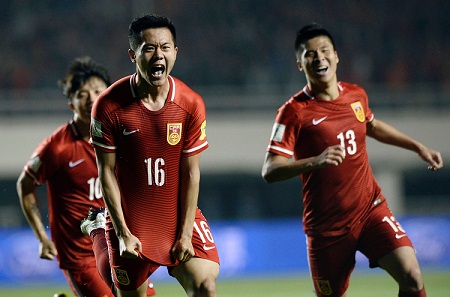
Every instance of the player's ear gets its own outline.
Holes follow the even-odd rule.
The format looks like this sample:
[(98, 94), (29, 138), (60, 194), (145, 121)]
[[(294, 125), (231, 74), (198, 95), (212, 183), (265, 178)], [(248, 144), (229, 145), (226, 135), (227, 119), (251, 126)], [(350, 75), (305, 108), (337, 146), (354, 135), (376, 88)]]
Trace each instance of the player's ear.
[(303, 71), (303, 67), (302, 66), (301, 61), (297, 60), (296, 63), (298, 67), (299, 70), (302, 71)]
[(75, 108), (71, 99), (68, 100), (68, 105), (71, 110), (74, 110)]
[(129, 48), (128, 53), (130, 58), (132, 62), (132, 63), (136, 63), (136, 55), (134, 51), (130, 49)]

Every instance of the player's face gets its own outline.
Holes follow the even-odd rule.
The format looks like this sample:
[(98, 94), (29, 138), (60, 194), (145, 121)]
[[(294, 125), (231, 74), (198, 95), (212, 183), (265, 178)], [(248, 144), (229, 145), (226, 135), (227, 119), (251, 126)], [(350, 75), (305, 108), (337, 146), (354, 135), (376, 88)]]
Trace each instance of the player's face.
[(143, 42), (135, 52), (131, 51), (129, 52), (131, 59), (136, 61), (138, 72), (138, 74), (152, 86), (161, 86), (167, 82), (167, 78), (171, 71), (175, 63), (178, 49), (175, 45), (172, 34), (168, 28), (153, 28), (144, 30), (142, 33)]
[(336, 72), (339, 59), (331, 41), (327, 36), (319, 36), (308, 40), (302, 52), (297, 53), (297, 64), (300, 70), (304, 72), (308, 81), (313, 84), (327, 83), (337, 81)]
[(73, 111), (77, 120), (80, 120), (86, 123), (90, 123), (91, 113), (93, 103), (98, 97), (107, 87), (106, 83), (99, 77), (93, 76), (87, 80), (85, 84), (75, 93), (71, 100), (69, 104), (70, 107)]

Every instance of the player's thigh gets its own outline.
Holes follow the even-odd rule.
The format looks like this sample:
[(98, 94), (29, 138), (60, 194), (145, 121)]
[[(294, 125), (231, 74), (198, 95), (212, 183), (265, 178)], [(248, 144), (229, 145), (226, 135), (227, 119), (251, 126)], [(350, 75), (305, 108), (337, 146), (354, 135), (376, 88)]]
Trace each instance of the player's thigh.
[(170, 272), (180, 283), (186, 290), (191, 289), (197, 289), (202, 286), (206, 284), (209, 286), (214, 286), (219, 273), (219, 264), (213, 261), (196, 257), (193, 257), (188, 261), (171, 268)]
[(317, 296), (342, 296), (346, 291), (349, 285), (350, 276), (355, 265), (356, 241), (351, 233), (337, 237), (315, 237), (307, 236), (307, 242), (308, 256), (311, 276)]
[(372, 268), (380, 266), (379, 260), (383, 257), (391, 253), (401, 247), (408, 247), (412, 248), (412, 244), (407, 234), (385, 203), (382, 203), (373, 210), (365, 223), (363, 230), (359, 239), (358, 248), (369, 260), (370, 266)]
[(214, 262), (220, 263), (218, 251), (217, 247), (214, 240), (212, 232), (208, 223), (206, 219), (203, 215), (200, 210), (197, 210), (193, 228), (192, 243), (196, 257), (213, 261)]
[(207, 221), (199, 209), (196, 214), (193, 230), (192, 243), (194, 249), (195, 255), (191, 260), (169, 268), (169, 273), (175, 277), (186, 290), (193, 289), (197, 289), (201, 286), (215, 287), (215, 282), (220, 270), (219, 262), (220, 262), (217, 248), (215, 244), (211, 230)]
[(384, 256), (379, 259), (379, 263), (380, 267), (387, 271), (396, 281), (400, 284), (401, 288), (407, 289), (411, 286), (420, 288), (423, 282), (421, 273), (417, 259), (413, 248), (408, 246), (404, 246), (395, 250)]
[(114, 297), (110, 287), (105, 283), (97, 271), (96, 267), (85, 267), (81, 269), (71, 270), (63, 270), (65, 276), (70, 286), (74, 292), (77, 296), (105, 297), (103, 296)]

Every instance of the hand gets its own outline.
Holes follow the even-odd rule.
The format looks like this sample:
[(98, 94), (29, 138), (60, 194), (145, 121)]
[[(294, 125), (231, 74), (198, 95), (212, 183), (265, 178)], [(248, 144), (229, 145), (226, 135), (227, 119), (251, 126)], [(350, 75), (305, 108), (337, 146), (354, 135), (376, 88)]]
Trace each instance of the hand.
[(47, 239), (43, 239), (40, 243), (39, 248), (40, 257), (41, 259), (54, 260), (54, 257), (57, 256), (57, 251), (55, 246), (53, 242), (48, 238), (45, 238)]
[(124, 236), (117, 239), (119, 239), (119, 244), (120, 256), (126, 258), (137, 258), (139, 254), (139, 252), (142, 252), (142, 245), (139, 239), (133, 235), (128, 236)]
[(442, 168), (443, 166), (443, 161), (440, 153), (439, 152), (426, 147), (423, 147), (418, 153), (419, 155), (424, 161), (429, 163), (428, 170), (432, 171), (436, 171)]
[(345, 158), (345, 152), (344, 148), (340, 145), (335, 145), (327, 148), (318, 156), (317, 156), (315, 161), (314, 162), (315, 167), (318, 168), (323, 168), (331, 166), (337, 166), (342, 163)]
[(190, 260), (195, 254), (194, 249), (192, 245), (191, 239), (178, 239), (173, 246), (171, 251), (172, 255), (175, 259), (177, 259), (182, 262), (186, 262)]

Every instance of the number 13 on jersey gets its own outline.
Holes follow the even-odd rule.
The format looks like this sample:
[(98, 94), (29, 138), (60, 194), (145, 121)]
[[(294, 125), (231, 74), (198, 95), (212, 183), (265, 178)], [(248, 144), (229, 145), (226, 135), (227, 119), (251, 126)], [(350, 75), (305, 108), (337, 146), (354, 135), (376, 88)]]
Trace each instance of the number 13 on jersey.
[(357, 152), (357, 148), (355, 134), (353, 130), (347, 130), (349, 131), (339, 133), (337, 136), (340, 142), (340, 145), (344, 148), (344, 152), (348, 153), (349, 155), (353, 155)]

